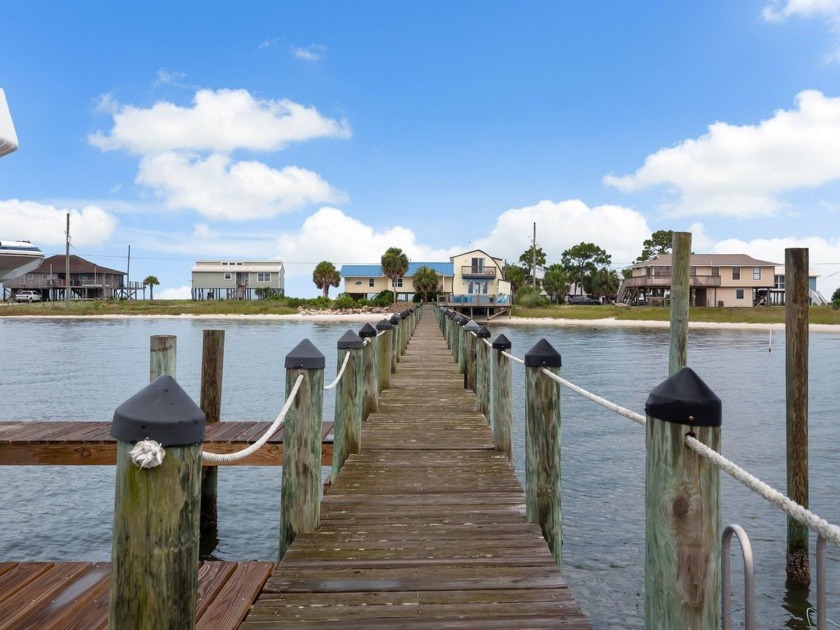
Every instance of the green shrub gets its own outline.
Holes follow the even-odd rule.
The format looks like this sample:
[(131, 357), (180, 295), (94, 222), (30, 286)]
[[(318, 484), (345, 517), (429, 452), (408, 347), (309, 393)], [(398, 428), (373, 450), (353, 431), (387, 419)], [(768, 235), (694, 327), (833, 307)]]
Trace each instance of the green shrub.
[(350, 296), (346, 295), (342, 295), (333, 300), (333, 308), (338, 309), (348, 309), (355, 308), (357, 304)]
[(376, 295), (372, 302), (375, 306), (388, 306), (392, 304), (394, 300), (394, 294), (389, 290), (385, 290)]
[(836, 309), (840, 309), (840, 288), (838, 288), (833, 293), (831, 302), (833, 307)]
[(530, 308), (546, 306), (550, 303), (547, 298), (541, 296), (537, 290), (530, 286), (520, 287), (515, 296), (514, 303), (517, 305)]

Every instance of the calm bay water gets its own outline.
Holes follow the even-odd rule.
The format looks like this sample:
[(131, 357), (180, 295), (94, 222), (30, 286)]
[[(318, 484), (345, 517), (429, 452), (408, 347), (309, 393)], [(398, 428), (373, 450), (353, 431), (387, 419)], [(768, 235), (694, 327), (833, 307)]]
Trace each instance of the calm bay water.
[[(147, 383), (149, 335), (173, 334), (178, 336), (178, 382), (198, 401), (202, 330), (221, 327), (226, 333), (222, 418), (272, 421), (283, 402), (283, 358), (302, 338), (309, 338), (327, 357), (326, 381), (335, 375), (336, 340), (349, 328), (359, 330), (361, 323), (338, 323), (169, 319), (50, 320), (0, 318), (1, 420), (110, 420), (115, 408)], [(644, 429), (564, 389), (562, 436), (564, 571), (574, 593), (596, 628), (641, 628), (644, 622)], [(112, 467), (3, 467), (0, 488), (0, 560), (107, 560), (110, 556), (114, 471)], [(779, 490), (785, 490), (784, 336), (774, 332), (772, 352), (768, 352), (768, 331), (691, 331), (688, 363), (723, 400), (723, 454)], [(642, 413), (648, 392), (667, 376), (668, 333), (664, 330), (511, 326), (503, 322), (491, 327), (494, 336), (502, 332), (513, 341), (512, 353), (521, 357), (542, 336), (562, 354), (564, 378), (624, 406)], [(722, 485), (723, 524), (739, 523), (748, 531), (756, 559), (758, 628), (808, 628), (804, 612), (815, 593), (785, 588), (785, 515), (723, 474)], [(234, 467), (220, 474), (218, 540), (203, 542), (203, 554), (224, 559), (275, 559), (278, 547), (279, 469)], [(835, 381), (840, 373), (840, 333), (811, 334), (810, 435), (811, 509), (831, 522), (840, 523)], [(523, 368), (514, 364), (516, 468), (522, 479), (524, 433)], [(828, 570), (829, 618), (840, 622), (840, 551), (829, 546)], [(739, 572), (733, 576), (734, 608), (741, 608), (743, 583)], [(326, 393), (325, 417), (332, 417), (332, 391)], [(741, 567), (736, 542), (733, 546), (733, 569)], [(733, 628), (742, 626), (743, 612), (734, 613)]]

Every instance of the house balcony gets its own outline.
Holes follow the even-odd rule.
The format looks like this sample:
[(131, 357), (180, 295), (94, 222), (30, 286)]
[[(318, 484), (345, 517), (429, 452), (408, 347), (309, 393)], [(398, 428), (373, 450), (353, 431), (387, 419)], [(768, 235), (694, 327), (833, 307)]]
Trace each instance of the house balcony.
[[(624, 288), (670, 288), (672, 283), (672, 276), (668, 274), (660, 274), (649, 276), (636, 276), (623, 279)], [(698, 288), (721, 287), (721, 277), (718, 275), (693, 275), (689, 277), (689, 283), (691, 288)]]
[(461, 278), (466, 279), (493, 280), (496, 278), (497, 267), (470, 266), (461, 266)]

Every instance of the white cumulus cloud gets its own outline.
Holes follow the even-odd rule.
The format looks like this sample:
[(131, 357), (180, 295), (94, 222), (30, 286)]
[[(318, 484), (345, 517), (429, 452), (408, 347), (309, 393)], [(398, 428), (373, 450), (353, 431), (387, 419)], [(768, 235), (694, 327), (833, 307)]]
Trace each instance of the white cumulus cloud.
[(794, 16), (799, 16), (808, 18), (817, 17), (824, 17), (835, 18), (840, 17), (840, 0), (775, 0), (763, 8), (762, 15), (766, 21), (783, 21)]
[(784, 193), (815, 187), (840, 179), (840, 162), (837, 158), (837, 147), (840, 142), (840, 98), (827, 97), (819, 91), (807, 90), (796, 95), (796, 109), (778, 111), (770, 118), (753, 125), (738, 126), (719, 121), (710, 125), (707, 133), (696, 139), (684, 140), (675, 147), (662, 149), (646, 158), (643, 166), (630, 175), (605, 177), (604, 182), (625, 191), (633, 191), (659, 185), (669, 186), (678, 195), (675, 203), (667, 209), (675, 216), (712, 215), (747, 217), (775, 214), (785, 207)]
[(191, 299), (192, 295), (191, 290), (191, 286), (187, 285), (183, 285), (173, 288), (165, 288), (155, 292), (155, 300), (186, 300)]
[(292, 165), (277, 170), (257, 161), (234, 161), (226, 155), (212, 154), (204, 159), (197, 156), (183, 153), (164, 153), (146, 157), (141, 160), (136, 182), (152, 188), (163, 198), (168, 207), (182, 209), (194, 209), (208, 218), (239, 221), (273, 217), (280, 213), (295, 210), (309, 204), (342, 201), (345, 197), (344, 193), (334, 189), (316, 173)]
[(559, 202), (544, 200), (532, 206), (508, 210), (499, 216), (493, 229), (487, 237), (474, 241), (471, 246), (477, 247), (494, 256), (505, 258), (510, 263), (517, 263), (521, 254), (530, 247), (534, 222), (537, 229), (537, 244), (546, 254), (548, 264), (559, 263), (561, 252), (581, 242), (591, 242), (610, 253), (614, 265), (621, 266), (628, 264), (640, 254), (644, 240), (650, 237), (652, 231), (643, 215), (632, 209), (614, 205), (603, 205), (591, 207), (579, 200), (567, 200)]
[(820, 276), (817, 279), (817, 288), (828, 300), (840, 284), (840, 238), (826, 238), (818, 236), (809, 237), (796, 237), (744, 240), (732, 238), (719, 241), (712, 246), (711, 252), (746, 254), (758, 259), (775, 262), (782, 266), (785, 261), (785, 248), (807, 248), (809, 252), (809, 267)]
[(203, 89), (197, 91), (191, 107), (183, 107), (167, 101), (160, 101), (147, 108), (109, 103), (113, 111), (113, 127), (109, 133), (98, 132), (88, 137), (89, 142), (104, 151), (123, 150), (140, 155), (171, 151), (200, 151), (228, 153), (238, 149), (261, 151), (277, 151), (294, 142), (300, 142), (316, 138), (348, 138), (352, 132), (347, 121), (325, 117), (313, 107), (308, 107), (287, 99), (279, 100), (256, 98), (246, 90), (221, 89), (216, 91)]
[[(448, 250), (430, 247), (418, 242), (413, 231), (401, 226), (394, 226), (378, 231), (336, 208), (324, 207), (308, 217), (297, 232), (282, 234), (278, 240), (277, 245), (281, 260), (316, 262), (329, 260), (338, 266), (345, 263), (378, 263), (383, 253), (390, 247), (400, 247), (412, 261), (448, 261), (458, 248)], [(286, 273), (311, 275), (312, 269), (290, 267)]]
[(70, 225), (71, 243), (76, 246), (89, 246), (101, 244), (110, 238), (117, 226), (117, 221), (114, 216), (95, 206), (86, 206), (81, 209), (71, 208), (61, 208), (48, 204), (16, 199), (0, 200), (0, 234), (9, 239), (28, 240), (39, 246), (56, 246), (65, 244), (66, 216), (70, 212)]

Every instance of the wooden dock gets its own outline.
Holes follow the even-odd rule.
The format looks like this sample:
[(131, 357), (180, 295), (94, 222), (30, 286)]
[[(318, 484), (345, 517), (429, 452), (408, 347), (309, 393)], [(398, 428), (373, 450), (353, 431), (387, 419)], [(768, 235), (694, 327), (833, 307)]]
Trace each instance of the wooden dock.
[[(320, 527), (315, 533), (298, 535), (278, 566), (268, 562), (207, 562), (200, 564), (196, 627), (214, 630), (276, 628), (551, 628), (582, 629), (591, 627), (575, 602), (538, 527), (525, 521), (525, 495), (504, 453), (494, 450), (493, 436), (485, 417), (475, 411), (476, 399), (464, 382), (431, 313), (425, 314), (379, 401), (379, 410), (364, 423), (361, 453), (351, 455), (321, 503)], [(0, 629), (106, 628), (107, 624), (111, 563), (69, 562), (0, 562)], [(105, 422), (0, 422), (0, 465), (114, 465), (116, 445)], [(255, 441), (269, 423), (223, 422), (208, 424), (206, 446), (214, 452), (231, 452)], [(281, 465), (284, 439), (282, 431), (264, 448), (241, 463), (245, 465)], [(332, 423), (322, 424), (322, 465), (332, 461)]]
[[(99, 630), (107, 628), (111, 571), (110, 563), (68, 562), (57, 563), (43, 562), (22, 563), (0, 562), (0, 628), (7, 630)], [(216, 561), (202, 563), (199, 569), (198, 602), (195, 628), (202, 630), (232, 630), (238, 627), (274, 566), (271, 562), (227, 562)]]
[(494, 450), (493, 437), (484, 416), (475, 412), (475, 395), (467, 390), (430, 312), (420, 323), (388, 389), (382, 392), (379, 411), (368, 418), (362, 432), (362, 452), (350, 457), (321, 504), (321, 526), (316, 533), (299, 535), (268, 581), (241, 628), (251, 630), (270, 628), (587, 628), (591, 627), (575, 602), (537, 526), (525, 523), (525, 495), (506, 457)]
[[(0, 465), (114, 465), (116, 461), (116, 440), (110, 434), (111, 422), (20, 422), (0, 422)], [(216, 453), (229, 453), (238, 451), (257, 441), (270, 426), (270, 422), (224, 421), (207, 424), (204, 444), (208, 451)], [(250, 466), (283, 465), (284, 426), (264, 446), (250, 456), (233, 464)], [(324, 422), (322, 432), (322, 464), (328, 466), (332, 464), (333, 440), (333, 422)]]

